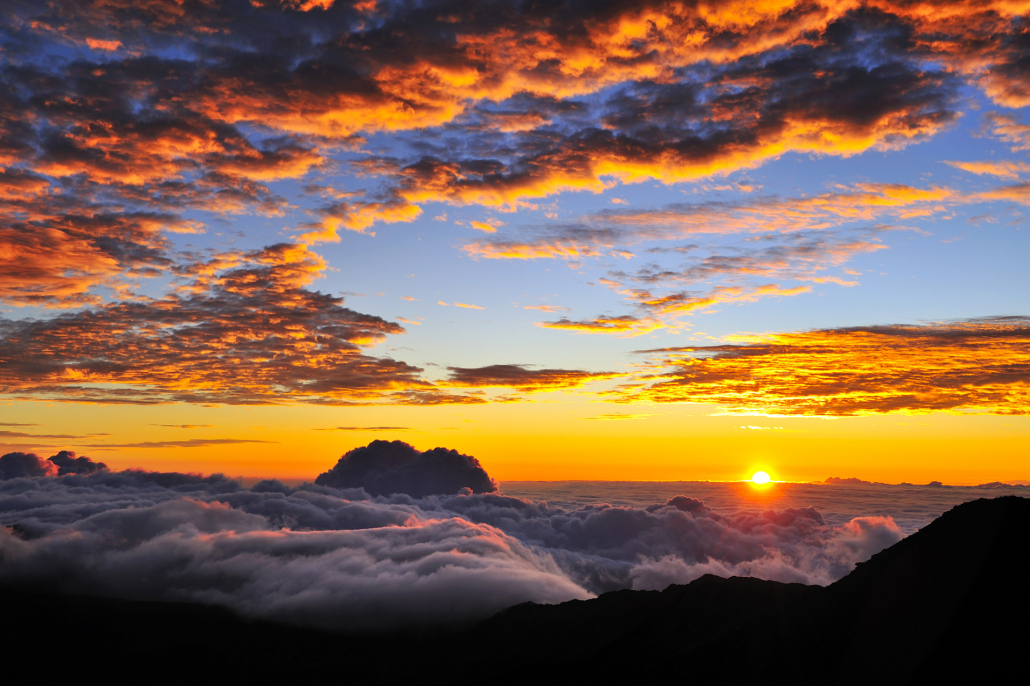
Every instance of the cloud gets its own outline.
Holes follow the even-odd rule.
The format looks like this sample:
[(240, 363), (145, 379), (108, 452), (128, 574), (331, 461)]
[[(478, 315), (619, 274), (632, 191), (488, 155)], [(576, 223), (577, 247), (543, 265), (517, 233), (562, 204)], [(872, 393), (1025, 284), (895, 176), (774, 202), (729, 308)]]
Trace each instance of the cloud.
[(828, 563), (848, 565), (852, 560), (865, 559), (897, 542), (902, 536), (891, 518), (880, 517), (861, 517), (852, 520), (843, 526), (835, 529), (823, 541), (823, 548), (812, 558), (792, 559), (776, 551), (766, 557), (735, 563), (709, 559), (702, 562), (691, 562), (675, 555), (644, 560), (630, 571), (633, 590), (661, 590), (672, 584), (686, 584), (706, 574), (725, 577), (736, 576), (767, 578), (789, 583), (810, 583), (817, 578), (825, 579), (822, 567)]
[(371, 431), (375, 432), (388, 431), (408, 431), (413, 430), (407, 427), (385, 426), (372, 426), (368, 427), (350, 426), (337, 426), (339, 427), (319, 428), (313, 429), (320, 431)]
[(230, 445), (260, 443), (274, 443), (274, 441), (269, 441), (253, 439), (223, 438), (213, 438), (211, 439), (190, 439), (184, 440), (150, 441), (116, 444), (112, 443), (92, 444), (87, 447), (102, 449), (131, 448), (155, 449), (160, 448), (190, 448), (223, 445)]
[[(387, 185), (379, 197), (339, 205), (299, 239), (307, 243), (338, 239), (338, 228), (367, 232), (376, 222), (411, 221), (428, 200), (510, 208), (564, 190), (600, 191), (612, 185), (651, 179), (671, 183), (750, 168), (790, 151), (847, 156), (873, 148), (896, 148), (940, 131), (954, 120), (951, 104), (962, 76), (996, 89), (998, 79), (1018, 84), (1019, 32), (1002, 20), (1015, 16), (1007, 4), (967, 10), (933, 21), (925, 5), (870, 2), (865, 10), (850, 4), (684, 6), (677, 3), (541, 10), (495, 2), (460, 11), (446, 4), (377, 6), (374, 17), (334, 2), (326, 11), (298, 12), (293, 4), (229, 8), (211, 6), (186, 15), (162, 2), (139, 8), (119, 1), (50, 7), (20, 2), (14, 10), (19, 59), (3, 72), (8, 89), (0, 156), (50, 177), (78, 177), (122, 198), (205, 207), (220, 212), (248, 206), (276, 212), (276, 202), (260, 184), (322, 170), (335, 149), (361, 150), (360, 135), (384, 131), (425, 131), (427, 141), (458, 131), (469, 142), (415, 159), (386, 162), (362, 151), (354, 154), (355, 169), (384, 176)], [(121, 46), (121, 50), (70, 61), (25, 59), (67, 43)]]
[[(537, 323), (540, 327), (586, 333), (603, 334), (607, 333), (624, 336), (642, 335), (653, 331), (676, 326), (675, 318), (709, 310), (721, 304), (744, 302), (752, 302), (764, 297), (780, 297), (800, 295), (812, 291), (810, 286), (783, 287), (770, 283), (756, 285), (736, 286), (716, 286), (706, 292), (698, 293), (679, 291), (657, 296), (647, 289), (627, 289), (620, 291), (643, 314), (612, 317), (602, 315), (594, 319), (574, 320), (564, 317), (560, 320)], [(853, 285), (853, 281), (843, 285)]]
[[(45, 439), (49, 440), (54, 439), (70, 439), (83, 438), (84, 436), (71, 435), (67, 434), (33, 434), (15, 431), (0, 430), (0, 438), (30, 438)], [(90, 434), (94, 435), (98, 434)]]
[(309, 245), (321, 242), (338, 242), (340, 238), (338, 230), (341, 226), (349, 230), (375, 236), (374, 232), (367, 231), (378, 221), (386, 224), (412, 222), (420, 216), (423, 211), (418, 207), (404, 201), (340, 203), (323, 208), (319, 211), (323, 216), (321, 222), (305, 225), (312, 230), (298, 236), (298, 240)]
[(202, 424), (154, 424), (154, 426), (159, 426), (167, 428), (193, 429), (196, 428), (212, 428), (216, 425)]
[(611, 333), (632, 336), (642, 335), (665, 327), (658, 319), (628, 315), (610, 316), (602, 315), (592, 319), (574, 320), (564, 317), (555, 321), (543, 322), (536, 324), (543, 328), (573, 331), (579, 333)]
[(989, 161), (973, 162), (945, 161), (949, 165), (977, 175), (988, 175), (1011, 179), (1017, 179), (1020, 175), (1030, 171), (1030, 165), (1025, 163), (1009, 161)]
[[(450, 394), (422, 378), (419, 368), (368, 351), (403, 328), (359, 313), (309, 286), (325, 265), (309, 247), (295, 245), (214, 257), (176, 254), (169, 234), (205, 231), (195, 213), (276, 215), (295, 209), (267, 185), (293, 179), (302, 188), (338, 163), (378, 185), (359, 192), (325, 190), (328, 203), (295, 233), (305, 246), (340, 239), (341, 228), (370, 234), (377, 223), (414, 222), (426, 202), (483, 205), (509, 211), (562, 191), (601, 192), (615, 185), (653, 180), (670, 184), (750, 169), (790, 152), (842, 156), (903, 147), (950, 127), (963, 81), (977, 85), (1003, 106), (1018, 102), (1026, 82), (1024, 10), (1007, 2), (750, 3), (572, 5), (548, 8), (487, 2), (472, 8), (437, 2), (369, 6), (338, 2), (199, 4), (188, 12), (169, 2), (36, 3), (17, 0), (11, 7), (0, 84), (0, 299), (11, 305), (70, 309), (66, 317), (1, 322), (3, 358), (17, 361), (0, 371), (0, 391), (18, 397), (113, 402), (474, 403), (482, 397)], [(823, 231), (832, 225), (930, 216), (956, 200), (948, 189), (864, 184), (815, 197), (611, 212), (533, 235), (491, 234), (464, 247), (473, 257), (578, 259), (628, 253), (626, 245), (688, 234)], [(847, 256), (878, 249), (875, 241), (832, 246), (827, 238), (817, 259), (792, 245), (781, 248), (789, 265), (774, 254), (713, 254), (655, 286), (660, 270), (640, 270), (617, 277), (632, 313), (570, 316), (539, 324), (547, 328), (626, 335), (655, 331), (681, 314), (722, 303), (801, 293), (811, 286), (780, 281), (853, 283), (824, 271)], [(992, 114), (985, 120), (992, 135), (1021, 146), (1025, 127), (1010, 115)], [(366, 145), (369, 133), (418, 131), (395, 146)], [(696, 291), (680, 286), (705, 275), (738, 281)], [(1026, 188), (1016, 184), (981, 198), (1027, 201)], [(154, 294), (169, 274), (177, 279), (166, 293)]]
[[(703, 571), (823, 584), (836, 580), (876, 552), (902, 538), (890, 517), (858, 517), (833, 526), (813, 506), (766, 510), (743, 504), (740, 510), (717, 511), (684, 494), (643, 508), (600, 504), (564, 507), (491, 493), (417, 497), (403, 495), (371, 497), (365, 490), (306, 484), (293, 488), (276, 481), (261, 481), (248, 490), (226, 476), (105, 470), (94, 473), (28, 477), (20, 475), (0, 481), (0, 581), (4, 586), (122, 598), (199, 602), (226, 606), (244, 614), (336, 629), (384, 629), (480, 619), (517, 602), (560, 602), (620, 588), (659, 588), (665, 583), (687, 581)], [(420, 454), (404, 444), (376, 442), (369, 448), (398, 447), (369, 454), (353, 451), (351, 459), (372, 458), (351, 473), (388, 462), (411, 465), (423, 455), (465, 457), (441, 448)], [(440, 473), (450, 473), (449, 466), (433, 461)]]
[(645, 351), (657, 355), (639, 378), (645, 385), (613, 391), (613, 399), (628, 402), (696, 402), (721, 404), (729, 413), (816, 416), (839, 416), (946, 411), (1020, 415), (1030, 413), (1030, 322), (1024, 317), (994, 317), (931, 324), (858, 327), (759, 336), (742, 343)]
[(74, 451), (63, 450), (48, 459), (58, 467), (57, 476), (63, 476), (67, 474), (74, 474), (85, 475), (92, 474), (103, 471), (107, 469), (107, 464), (100, 462), (96, 462), (85, 456), (81, 456), (77, 457)]
[(590, 372), (582, 370), (550, 369), (529, 369), (527, 365), (509, 364), (500, 364), (474, 368), (448, 367), (450, 374), (441, 384), (447, 386), (485, 388), (513, 388), (522, 391), (547, 390), (574, 388), (591, 382), (619, 377), (623, 374), (611, 372)]
[(13, 452), (0, 456), (0, 480), (50, 476), (64, 476), (70, 474), (90, 475), (107, 470), (107, 465), (101, 462), (95, 462), (86, 456), (76, 457), (75, 452), (63, 450), (55, 455), (45, 460), (32, 453)]
[(403, 493), (416, 498), (434, 494), (453, 494), (464, 490), (470, 493), (496, 492), (498, 486), (486, 473), (475, 458), (442, 448), (421, 452), (404, 442), (375, 440), (367, 446), (354, 449), (345, 454), (332, 469), (319, 475), (314, 483), (341, 488), (362, 488), (373, 495)]
[(325, 269), (323, 260), (303, 246), (282, 243), (257, 251), (229, 253), (181, 268), (183, 281), (177, 291), (160, 299), (141, 298), (39, 320), (0, 320), (0, 359), (9, 360), (0, 371), (0, 391), (8, 395), (72, 401), (142, 403), (176, 402), (254, 404), (297, 402), (349, 403), (374, 402), (428, 403), (453, 401), (420, 376), (421, 369), (387, 358), (372, 357), (362, 351), (390, 335), (404, 332), (399, 325), (343, 307), (342, 299), (307, 289), (307, 285)]
[(58, 468), (54, 463), (43, 459), (32, 453), (13, 452), (0, 456), (0, 479), (6, 480), (10, 479), (43, 476), (57, 475)]
[[(495, 528), (475, 525), (458, 518), (413, 521), (388, 527), (302, 531), (270, 527), (268, 518), (217, 502), (205, 502), (186, 497), (132, 509), (112, 509), (74, 522), (72, 527), (24, 542), (5, 529), (0, 530), (0, 546), (6, 563), (0, 577), (8, 585), (19, 582), (70, 592), (138, 599), (160, 599), (225, 605), (244, 614), (336, 629), (381, 629), (484, 618), (504, 607), (526, 601), (555, 602), (590, 596), (559, 572), (556, 565)], [(355, 506), (329, 496), (345, 509)], [(211, 583), (218, 577), (229, 583)], [(75, 539), (82, 541), (74, 553)]]
[(982, 128), (983, 132), (1008, 143), (1012, 144), (1012, 151), (1030, 150), (1030, 125), (1023, 124), (1017, 116), (995, 112), (989, 112), (984, 115)]
[[(618, 183), (632, 183), (653, 179), (669, 185), (753, 167), (790, 151), (848, 156), (872, 148), (896, 148), (941, 131), (955, 118), (949, 107), (952, 88), (946, 75), (916, 69), (899, 60), (875, 67), (823, 63), (834, 53), (830, 48), (799, 49), (797, 56), (741, 67), (705, 84), (644, 81), (628, 86), (606, 100), (600, 121), (562, 137), (542, 149), (534, 146), (510, 160), (428, 156), (394, 171), (396, 197), (412, 203), (439, 201), (512, 209), (525, 205), (527, 201), (569, 191), (600, 192)], [(854, 100), (847, 106), (840, 102), (841, 93)], [(741, 93), (740, 82), (749, 84)]]
[[(856, 256), (887, 249), (881, 238), (884, 228), (849, 230), (821, 221), (801, 230), (802, 217), (792, 224), (788, 218), (801, 204), (816, 207), (834, 206), (835, 202), (860, 209), (851, 218), (867, 217), (861, 206), (867, 203), (894, 209), (910, 203), (936, 202), (953, 194), (947, 190), (921, 191), (907, 187), (879, 188), (859, 201), (850, 193), (846, 199), (832, 195), (800, 201), (766, 201), (767, 207), (784, 206), (757, 220), (765, 235), (749, 236), (738, 244), (706, 247), (691, 245), (684, 266), (671, 268), (652, 261), (632, 271), (611, 270), (597, 282), (614, 289), (638, 311), (634, 314), (581, 319), (567, 317), (538, 324), (543, 327), (593, 333), (636, 335), (675, 325), (676, 318), (730, 303), (752, 302), (761, 298), (792, 296), (810, 292), (813, 284), (858, 285), (857, 279), (831, 274)], [(532, 249), (530, 243), (523, 243), (522, 257), (536, 250), (546, 252), (542, 245), (563, 245), (563, 255), (601, 255), (601, 250), (615, 245), (616, 236), (636, 240), (680, 238), (672, 231), (651, 232), (646, 222), (625, 232), (614, 228), (590, 229), (559, 227), (557, 233), (541, 238)], [(703, 291), (685, 290), (682, 286), (705, 283)], [(721, 206), (717, 214), (735, 216), (743, 205), (729, 213)], [(500, 242), (506, 251), (515, 250), (510, 240)], [(735, 224), (736, 230), (746, 230), (746, 221)], [(784, 286), (782, 279), (803, 283)], [(776, 220), (776, 211), (783, 211), (782, 223)], [(669, 209), (663, 213), (669, 217), (679, 210)]]
[[(537, 259), (542, 258), (577, 259), (602, 256), (619, 246), (630, 246), (647, 241), (667, 241), (707, 234), (722, 235), (771, 233), (790, 234), (809, 234), (847, 227), (863, 228), (880, 223), (903, 220), (945, 211), (946, 203), (971, 201), (947, 187), (918, 188), (897, 184), (861, 184), (854, 187), (810, 197), (787, 198), (755, 197), (736, 202), (677, 203), (656, 209), (608, 210), (583, 217), (581, 223), (554, 226), (528, 231), (529, 235), (519, 239), (508, 236), (470, 242), (462, 247), (472, 257), (495, 259)], [(841, 240), (828, 235), (824, 241)], [(687, 253), (699, 246), (687, 246)]]
[(544, 311), (547, 312), (567, 311), (570, 309), (565, 307), (554, 305), (527, 305), (523, 307), (523, 309)]

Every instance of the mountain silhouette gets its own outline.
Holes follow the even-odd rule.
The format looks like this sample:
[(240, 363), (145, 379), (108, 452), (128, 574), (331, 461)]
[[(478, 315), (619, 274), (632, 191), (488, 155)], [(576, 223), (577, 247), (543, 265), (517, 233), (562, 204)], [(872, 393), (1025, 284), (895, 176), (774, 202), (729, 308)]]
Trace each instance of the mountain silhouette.
[(959, 678), (975, 683), (1021, 671), (1029, 632), (1030, 591), (1027, 586), (1030, 539), (1030, 499), (1007, 497), (965, 503), (944, 514), (920, 531), (872, 557), (843, 579), (826, 587), (706, 575), (687, 585), (673, 585), (661, 592), (617, 591), (586, 601), (573, 601), (553, 606), (526, 604), (507, 609), (476, 628), (476, 641), (494, 647), (494, 662), (515, 662), (524, 675), (537, 671), (568, 676), (581, 674), (608, 680), (617, 676), (644, 681), (684, 674), (693, 679), (717, 679), (725, 683), (857, 684), (950, 683)]
[(551, 605), (516, 605), (472, 627), (445, 626), (413, 632), (342, 634), (245, 619), (223, 609), (199, 605), (84, 598), (2, 590), (0, 637), (10, 664), (21, 662), (50, 677), (98, 675), (116, 679), (210, 679), (359, 678), (366, 683), (557, 683), (589, 679), (603, 684), (714, 679), (727, 684), (829, 684), (990, 683), (1022, 672), (1029, 632), (1030, 590), (1027, 586), (1030, 538), (1030, 499), (1007, 497), (961, 504), (915, 533), (858, 566), (852, 573), (828, 587), (706, 575), (686, 585), (673, 585), (662, 591), (614, 591), (590, 600)]

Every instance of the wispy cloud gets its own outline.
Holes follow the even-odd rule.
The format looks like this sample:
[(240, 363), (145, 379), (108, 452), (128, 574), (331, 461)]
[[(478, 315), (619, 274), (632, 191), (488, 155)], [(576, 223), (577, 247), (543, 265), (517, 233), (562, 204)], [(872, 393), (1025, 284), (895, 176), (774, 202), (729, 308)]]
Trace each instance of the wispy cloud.
[(212, 438), (210, 439), (196, 439), (161, 441), (150, 441), (115, 444), (116, 443), (97, 443), (82, 446), (93, 449), (153, 449), (176, 448), (195, 448), (225, 445), (248, 444), (262, 443), (267, 444), (277, 442), (254, 439), (226, 438)]
[(201, 428), (214, 428), (216, 425), (206, 424), (151, 424), (154, 426), (158, 426), (168, 428), (190, 429)]
[(414, 430), (408, 427), (392, 426), (336, 426), (338, 427), (318, 428), (312, 429), (318, 431), (336, 431), (359, 432), (376, 432), (399, 431), (409, 431)]

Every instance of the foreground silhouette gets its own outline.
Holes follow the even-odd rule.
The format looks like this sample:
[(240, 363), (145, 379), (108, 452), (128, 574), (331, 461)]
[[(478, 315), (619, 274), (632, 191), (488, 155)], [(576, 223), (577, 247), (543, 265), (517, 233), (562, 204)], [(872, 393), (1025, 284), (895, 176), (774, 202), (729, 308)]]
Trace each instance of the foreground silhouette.
[(366, 683), (549, 683), (591, 678), (596, 682), (717, 679), (722, 683), (981, 683), (1021, 672), (1028, 638), (1030, 511), (1029, 499), (1008, 497), (961, 504), (915, 534), (874, 556), (846, 577), (827, 587), (709, 576), (661, 591), (616, 591), (595, 599), (548, 606), (529, 603), (510, 608), (475, 626), (380, 634), (346, 635), (241, 618), (224, 609), (189, 604), (133, 602), (0, 591), (0, 637), (10, 664), (34, 664), (40, 676), (106, 675), (113, 678), (206, 680), (216, 678), (359, 678)]

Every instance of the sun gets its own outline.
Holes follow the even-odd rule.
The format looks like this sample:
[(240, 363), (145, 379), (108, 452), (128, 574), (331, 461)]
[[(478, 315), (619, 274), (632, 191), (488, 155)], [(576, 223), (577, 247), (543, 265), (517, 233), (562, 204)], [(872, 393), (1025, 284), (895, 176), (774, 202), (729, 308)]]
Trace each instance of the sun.
[(755, 484), (767, 484), (771, 482), (771, 478), (767, 472), (763, 471), (757, 471), (752, 477), (751, 481)]

